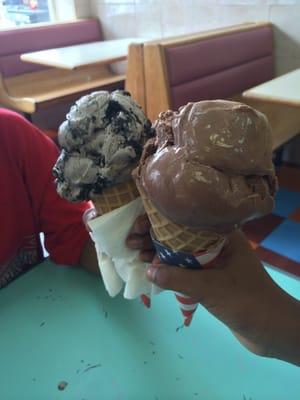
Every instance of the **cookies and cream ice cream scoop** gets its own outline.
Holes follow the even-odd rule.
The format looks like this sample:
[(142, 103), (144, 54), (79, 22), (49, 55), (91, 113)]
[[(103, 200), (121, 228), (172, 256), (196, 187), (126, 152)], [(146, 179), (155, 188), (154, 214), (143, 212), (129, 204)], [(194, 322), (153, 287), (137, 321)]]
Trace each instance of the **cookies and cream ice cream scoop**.
[(90, 200), (102, 193), (104, 189), (120, 184), (125, 184), (132, 180), (131, 175), (132, 170), (137, 164), (140, 158), (144, 143), (153, 135), (150, 121), (146, 117), (142, 109), (126, 91), (117, 90), (113, 92), (103, 91), (94, 92), (82, 97), (73, 105), (59, 129), (58, 139), (62, 150), (59, 158), (53, 169), (53, 173), (56, 178), (57, 190), (60, 195), (70, 201)]
[(140, 296), (146, 305), (151, 300), (147, 297), (153, 293), (153, 286), (146, 278), (145, 270), (147, 265), (139, 259), (139, 251), (129, 249), (126, 245), (126, 238), (137, 216), (144, 212), (141, 200), (131, 174), (133, 169), (137, 166), (145, 143), (153, 134), (153, 130), (141, 107), (135, 102), (128, 92), (119, 90), (114, 92), (102, 91), (95, 92), (80, 98), (71, 108), (60, 128), (58, 138), (62, 151), (53, 169), (56, 180), (58, 193), (69, 201), (92, 200), (95, 208), (87, 216), (92, 216), (87, 222), (91, 237), (95, 244), (99, 267), (105, 287), (111, 296), (116, 296), (124, 287), (124, 297), (130, 299)]

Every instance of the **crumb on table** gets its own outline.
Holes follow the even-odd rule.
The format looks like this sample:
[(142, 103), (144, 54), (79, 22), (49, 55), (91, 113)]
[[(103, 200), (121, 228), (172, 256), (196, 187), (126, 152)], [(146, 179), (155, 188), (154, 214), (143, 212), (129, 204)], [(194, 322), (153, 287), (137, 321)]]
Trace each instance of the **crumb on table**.
[(66, 381), (63, 381), (59, 382), (58, 386), (58, 390), (62, 391), (67, 387), (68, 383)]

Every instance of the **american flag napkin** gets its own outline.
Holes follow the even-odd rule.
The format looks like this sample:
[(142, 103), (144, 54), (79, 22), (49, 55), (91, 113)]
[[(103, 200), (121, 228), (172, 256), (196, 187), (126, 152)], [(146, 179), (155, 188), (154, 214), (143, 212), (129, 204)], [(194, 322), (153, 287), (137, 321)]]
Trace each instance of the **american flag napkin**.
[[(179, 266), (184, 268), (195, 269), (206, 269), (212, 267), (217, 258), (221, 251), (225, 243), (225, 239), (218, 244), (214, 250), (207, 252), (207, 251), (196, 254), (191, 254), (180, 251), (176, 251), (169, 248), (157, 241), (154, 236), (152, 231), (151, 233), (151, 237), (158, 255), (161, 261), (166, 264)], [(198, 304), (190, 297), (180, 293), (175, 293), (176, 298), (180, 304), (180, 308), (184, 318), (184, 325), (189, 326), (192, 320), (193, 316)]]

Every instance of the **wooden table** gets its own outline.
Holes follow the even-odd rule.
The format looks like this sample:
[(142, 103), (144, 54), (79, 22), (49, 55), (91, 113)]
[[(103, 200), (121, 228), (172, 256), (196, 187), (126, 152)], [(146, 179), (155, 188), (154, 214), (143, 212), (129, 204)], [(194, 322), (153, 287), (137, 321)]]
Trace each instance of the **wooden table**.
[(6, 106), (25, 113), (28, 117), (39, 109), (63, 101), (73, 101), (89, 91), (98, 90), (114, 90), (123, 86), (125, 79), (125, 75), (117, 73), (110, 69), (110, 64), (119, 61), (127, 59), (128, 53), (128, 48), (131, 43), (140, 43), (142, 39), (130, 38), (95, 42), (85, 44), (77, 45), (22, 54), (20, 58), (24, 61), (39, 64), (50, 67), (44, 70), (27, 73), (9, 78), (4, 80), (0, 73), (0, 103)]
[[(100, 279), (82, 270), (54, 265), (47, 260), (0, 291), (0, 398), (4, 400), (52, 400), (56, 399), (73, 400), (116, 400), (120, 399), (141, 400), (201, 400), (260, 400), (283, 399), (298, 400), (300, 391), (299, 368), (277, 360), (262, 358), (250, 353), (240, 345), (227, 328), (199, 305), (190, 328), (176, 329), (182, 324), (182, 317), (173, 293), (165, 292), (154, 298), (151, 309), (147, 309), (137, 300), (124, 300), (121, 296), (111, 299), (105, 291)], [(300, 298), (300, 281), (275, 270), (267, 269), (275, 281), (289, 293)], [(61, 381), (68, 385), (60, 392), (58, 386)]]
[(128, 48), (131, 43), (138, 43), (142, 41), (142, 39), (132, 38), (123, 38), (125, 39), (108, 40), (82, 44), (33, 52), (29, 53), (25, 53), (20, 56), (22, 61), (71, 70), (81, 67), (95, 64), (106, 65), (119, 61), (126, 60), (128, 53)]
[(267, 102), (274, 103), (291, 106), (300, 107), (300, 69), (298, 69), (278, 77), (262, 84), (245, 91), (243, 95), (246, 99), (250, 99)]
[(298, 135), (300, 131), (300, 69), (298, 69), (273, 79), (262, 84), (245, 91), (242, 95), (241, 101), (243, 101), (255, 108), (266, 114), (272, 127), (273, 135), (273, 146), (274, 150), (279, 150), (277, 159), (280, 163), (283, 146)]

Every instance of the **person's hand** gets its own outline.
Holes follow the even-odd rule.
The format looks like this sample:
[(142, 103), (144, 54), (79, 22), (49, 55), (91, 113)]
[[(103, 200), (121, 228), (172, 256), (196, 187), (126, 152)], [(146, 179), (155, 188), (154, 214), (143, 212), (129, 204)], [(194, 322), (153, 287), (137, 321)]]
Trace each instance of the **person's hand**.
[[(257, 354), (282, 357), (292, 359), (283, 352), (288, 353), (289, 349), (278, 350), (285, 341), (287, 333), (283, 328), (283, 324), (289, 326), (298, 325), (294, 329), (298, 330), (298, 339), (300, 334), (299, 320), (296, 316), (299, 311), (299, 303), (278, 287), (270, 277), (253, 251), (244, 235), (240, 232), (235, 232), (228, 237), (228, 242), (213, 268), (205, 270), (193, 270), (162, 264), (156, 258), (147, 271), (148, 279), (162, 288), (184, 293), (203, 305), (214, 315), (229, 327), (244, 346)], [(300, 348), (300, 340), (296, 342)]]
[(130, 233), (127, 238), (126, 243), (128, 247), (134, 250), (140, 250), (140, 256), (141, 261), (147, 262), (151, 262), (155, 254), (154, 247), (150, 235), (150, 228), (151, 226), (148, 218), (146, 214), (145, 214), (138, 217), (135, 222)]
[(88, 224), (91, 220), (98, 217), (100, 215), (98, 215), (96, 210), (95, 207), (92, 207), (88, 209), (83, 213), (82, 220), (84, 224), (87, 231), (90, 232), (91, 232), (91, 230)]
[[(135, 222), (126, 240), (126, 243), (128, 247), (134, 250), (139, 250), (139, 257), (141, 261), (146, 262), (151, 262), (155, 254), (154, 246), (153, 245), (150, 234), (150, 222), (146, 214), (145, 214), (138, 217)], [(84, 212), (83, 221), (87, 230), (90, 231), (88, 223), (90, 220), (99, 217), (94, 207)]]
[(196, 301), (203, 305), (214, 315), (232, 329), (237, 332), (242, 332), (246, 324), (248, 330), (251, 323), (251, 319), (255, 306), (255, 312), (258, 312), (257, 307), (262, 302), (268, 277), (259, 260), (257, 259), (244, 236), (240, 232), (236, 232), (228, 238), (228, 241), (219, 257), (213, 267), (206, 270), (194, 270), (162, 264), (160, 264), (157, 258), (147, 272), (148, 278), (162, 288), (169, 289), (188, 295)]

